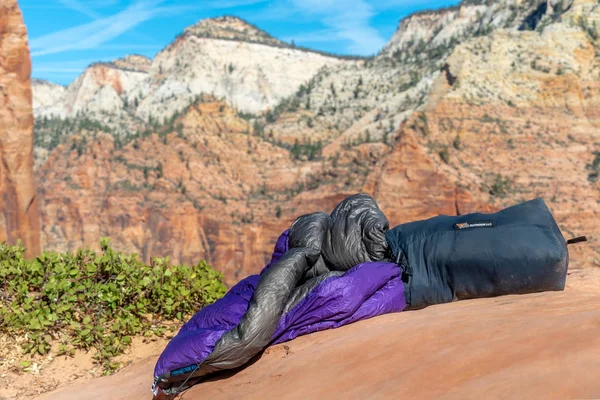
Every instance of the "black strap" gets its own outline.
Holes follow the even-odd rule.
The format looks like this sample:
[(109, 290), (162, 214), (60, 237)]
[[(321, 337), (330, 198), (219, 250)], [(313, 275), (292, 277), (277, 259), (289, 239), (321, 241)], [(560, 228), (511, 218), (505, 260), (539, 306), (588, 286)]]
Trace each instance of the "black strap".
[(404, 286), (404, 290), (405, 300), (408, 307), (411, 303), (411, 295), (410, 284), (412, 280), (413, 273), (413, 269), (409, 264), (406, 256), (403, 251), (399, 250), (397, 256), (395, 257), (396, 263), (400, 268), (402, 272), (400, 277), (403, 282)]
[(403, 282), (408, 284), (409, 282), (410, 277), (412, 277), (413, 273), (413, 271), (407, 261), (403, 251), (399, 251), (395, 259), (397, 265), (401, 268), (402, 272), (401, 274), (401, 278)]
[(574, 238), (566, 241), (567, 245), (575, 244), (583, 242), (587, 242), (587, 237), (585, 236), (582, 236)]

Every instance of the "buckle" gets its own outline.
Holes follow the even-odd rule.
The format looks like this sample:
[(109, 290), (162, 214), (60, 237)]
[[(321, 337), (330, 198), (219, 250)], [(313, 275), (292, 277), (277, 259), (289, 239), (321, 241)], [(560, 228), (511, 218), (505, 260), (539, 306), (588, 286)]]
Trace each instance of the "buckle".
[(405, 283), (409, 283), (409, 279), (413, 276), (413, 268), (407, 265), (405, 269), (403, 270), (401, 278)]

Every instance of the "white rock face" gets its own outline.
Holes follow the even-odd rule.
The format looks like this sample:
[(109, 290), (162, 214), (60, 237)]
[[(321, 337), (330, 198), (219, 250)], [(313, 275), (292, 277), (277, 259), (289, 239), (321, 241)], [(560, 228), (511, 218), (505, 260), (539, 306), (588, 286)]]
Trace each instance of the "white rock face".
[[(289, 143), (331, 139), (339, 137), (324, 153), (332, 154), (342, 145), (373, 140), (385, 142), (412, 112), (423, 107), (427, 104), (432, 86), (447, 62), (447, 58), (462, 43), (476, 42), (481, 46), (485, 41), (478, 40), (497, 34), (543, 36), (545, 27), (552, 29), (565, 10), (573, 11), (580, 8), (577, 4), (594, 2), (598, 0), (517, 0), (466, 0), (458, 6), (440, 10), (419, 12), (403, 19), (390, 41), (375, 59), (358, 62), (348, 62), (324, 68), (310, 81), (309, 89), (297, 94), (288, 108), (300, 111), (303, 115), (294, 119), (294, 113), (285, 114), (278, 120), (265, 126), (265, 131), (277, 138)], [(509, 59), (498, 58), (493, 60), (479, 60), (488, 68), (495, 69), (497, 64)], [(502, 94), (503, 100), (517, 102), (507, 94)], [(534, 20), (533, 26), (523, 27), (524, 22)], [(502, 81), (499, 76), (497, 85), (501, 86)], [(584, 9), (589, 13), (590, 6)]]
[(115, 114), (123, 109), (123, 101), (115, 89), (109, 85), (104, 85), (93, 94), (95, 95), (86, 102), (86, 108), (91, 109), (97, 112), (102, 112), (110, 114)]
[(338, 59), (300, 50), (275, 47), (262, 44), (219, 39), (203, 38), (192, 35), (170, 46), (158, 55), (153, 64), (149, 79), (145, 81), (138, 91), (134, 91), (130, 96), (144, 98), (137, 111), (137, 115), (145, 120), (150, 115), (162, 118), (185, 107), (197, 94), (204, 93), (211, 94), (224, 99), (234, 107), (241, 111), (255, 113), (274, 107), (284, 98), (292, 94), (323, 67), (341, 63)]
[(116, 63), (97, 63), (90, 66), (73, 82), (66, 88), (43, 81), (33, 82), (34, 111), (36, 118), (41, 116), (66, 118), (75, 116), (79, 113), (86, 113), (93, 119), (94, 114), (102, 111), (116, 113), (123, 111), (126, 94), (141, 84), (148, 74), (142, 70), (136, 70), (122, 60), (118, 60), (123, 67), (117, 67)]
[[(147, 78), (148, 74), (144, 72), (122, 69), (110, 64), (94, 64), (84, 71), (68, 88), (64, 98), (64, 102), (68, 115), (71, 116), (79, 112), (98, 111), (94, 106), (102, 104), (102, 110), (114, 110), (115, 112), (123, 108), (123, 100), (119, 97), (124, 96), (129, 92), (138, 86)], [(116, 95), (107, 95), (107, 87), (111, 88)], [(114, 102), (109, 105), (109, 97)]]
[(104, 118), (107, 112), (117, 115), (125, 113), (147, 120), (151, 116), (161, 121), (186, 107), (199, 94), (210, 94), (222, 98), (241, 111), (255, 113), (274, 107), (284, 98), (292, 94), (322, 68), (345, 62), (338, 58), (294, 48), (270, 36), (263, 31), (233, 16), (205, 20), (187, 29), (171, 44), (161, 51), (153, 61), (140, 56), (131, 56), (109, 63), (98, 63), (91, 66), (63, 91), (50, 98), (48, 85), (34, 85), (34, 93), (41, 99), (37, 102), (36, 116), (48, 116), (73, 117), (80, 112), (93, 119), (98, 113)]
[(396, 32), (382, 51), (380, 55), (390, 55), (396, 51), (408, 51), (418, 46), (420, 41), (426, 42), (428, 46), (446, 46), (453, 41), (470, 36), (486, 35), (492, 30), (502, 28), (512, 30), (519, 30), (527, 18), (539, 10), (542, 21), (549, 19), (554, 11), (564, 10), (572, 6), (574, 0), (498, 0), (491, 2), (480, 0), (464, 1), (458, 6), (434, 11), (427, 11), (414, 14), (402, 20)]
[(60, 104), (67, 89), (64, 86), (55, 84), (48, 81), (42, 80), (32, 79), (33, 103), (34, 115), (36, 118), (40, 116), (53, 114), (57, 115), (61, 115), (62, 111), (63, 111)]
[[(349, 61), (292, 47), (272, 37), (265, 32), (235, 17), (224, 17), (204, 20), (188, 28), (152, 60), (139, 56), (129, 56), (111, 63), (93, 64), (65, 90), (58, 90), (50, 96), (48, 86), (34, 84), (36, 116), (53, 114), (72, 117), (79, 113), (107, 124), (125, 135), (151, 119), (161, 122), (182, 110), (200, 94), (210, 94), (223, 99), (242, 112), (257, 113), (274, 108), (284, 100), (289, 103), (277, 111), (301, 111), (301, 119), (284, 118), (273, 125), (270, 120), (266, 130), (289, 142), (308, 138), (329, 140), (338, 136), (358, 122), (363, 136), (379, 140), (395, 130), (410, 112), (424, 104), (431, 84), (442, 68), (448, 55), (461, 43), (499, 31), (517, 31), (530, 21), (536, 21), (529, 28), (542, 32), (545, 25), (550, 27), (568, 9), (581, 9), (580, 14), (585, 16), (598, 0), (466, 0), (458, 6), (436, 11), (416, 13), (402, 20), (397, 31), (377, 57), (364, 61)], [(375, 116), (370, 120), (364, 117), (368, 114)]]
[[(589, 82), (597, 81), (600, 76), (600, 63), (590, 63), (582, 54), (592, 51), (588, 44), (589, 34), (580, 25), (579, 16), (585, 15), (591, 20), (598, 20), (600, 16), (600, 3), (594, 4), (588, 0), (574, 0), (569, 10), (539, 32), (529, 31), (499, 30), (488, 36), (474, 39), (459, 46), (446, 61), (450, 71), (460, 84), (455, 86), (446, 94), (446, 98), (454, 98), (474, 104), (486, 104), (497, 100), (516, 105), (525, 104), (543, 104), (548, 107), (556, 107), (556, 97), (552, 96), (552, 91), (544, 87), (551, 78), (564, 75), (568, 76), (577, 75), (582, 81)], [(565, 90), (558, 98), (565, 109), (580, 109), (583, 104), (576, 90), (570, 91)]]

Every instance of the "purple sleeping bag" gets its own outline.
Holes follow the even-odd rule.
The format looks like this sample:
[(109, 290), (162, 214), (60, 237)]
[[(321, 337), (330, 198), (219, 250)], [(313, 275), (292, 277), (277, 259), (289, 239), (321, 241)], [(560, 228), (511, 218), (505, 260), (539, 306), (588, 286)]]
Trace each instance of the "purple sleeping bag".
[[(209, 374), (242, 366), (267, 346), (291, 340), (301, 335), (341, 326), (387, 313), (402, 311), (406, 306), (401, 271), (397, 264), (380, 260), (387, 249), (384, 235), (388, 228), (387, 221), (373, 200), (364, 194), (350, 197), (338, 205), (330, 217), (322, 212), (301, 217), (278, 238), (270, 263), (259, 274), (247, 277), (234, 286), (223, 298), (201, 310), (188, 321), (166, 347), (156, 364), (154, 394), (172, 395), (188, 388)], [(349, 246), (347, 251), (340, 251), (343, 246)], [(326, 246), (335, 246), (335, 251)]]

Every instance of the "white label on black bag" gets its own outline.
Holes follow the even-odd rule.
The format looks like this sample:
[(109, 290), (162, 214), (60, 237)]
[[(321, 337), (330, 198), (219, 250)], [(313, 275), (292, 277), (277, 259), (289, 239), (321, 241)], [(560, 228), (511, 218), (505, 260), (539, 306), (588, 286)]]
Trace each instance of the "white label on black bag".
[(455, 224), (454, 227), (455, 230), (459, 230), (475, 228), (489, 228), (494, 227), (494, 225), (493, 221), (489, 220), (485, 221), (475, 221), (460, 223)]

